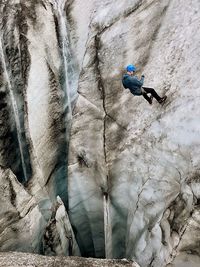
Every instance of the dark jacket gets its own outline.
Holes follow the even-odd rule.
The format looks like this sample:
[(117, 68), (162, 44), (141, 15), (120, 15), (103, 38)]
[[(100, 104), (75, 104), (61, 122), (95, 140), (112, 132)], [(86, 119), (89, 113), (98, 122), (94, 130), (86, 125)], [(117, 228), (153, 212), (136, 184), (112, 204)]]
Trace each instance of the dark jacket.
[(131, 76), (127, 74), (125, 74), (122, 79), (122, 83), (125, 89), (128, 88), (134, 96), (135, 95), (142, 95), (142, 91), (141, 88), (144, 82), (144, 76), (142, 76), (140, 80), (139, 80), (137, 76)]

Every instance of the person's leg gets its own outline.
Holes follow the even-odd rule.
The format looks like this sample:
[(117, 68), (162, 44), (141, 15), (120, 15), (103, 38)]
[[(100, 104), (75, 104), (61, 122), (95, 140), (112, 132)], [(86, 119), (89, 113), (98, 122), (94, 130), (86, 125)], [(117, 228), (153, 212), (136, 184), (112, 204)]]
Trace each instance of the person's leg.
[(152, 104), (153, 97), (151, 95), (150, 98), (147, 94), (147, 92), (142, 88), (144, 87), (141, 88), (143, 97), (150, 103), (148, 104)]
[(152, 99), (149, 97), (148, 97), (147, 93), (143, 92), (145, 93), (142, 94), (145, 99), (150, 103), (148, 104), (152, 104)]
[(147, 94), (150, 93), (160, 104), (160, 102), (162, 99), (156, 92), (153, 88), (143, 87), (142, 87)]

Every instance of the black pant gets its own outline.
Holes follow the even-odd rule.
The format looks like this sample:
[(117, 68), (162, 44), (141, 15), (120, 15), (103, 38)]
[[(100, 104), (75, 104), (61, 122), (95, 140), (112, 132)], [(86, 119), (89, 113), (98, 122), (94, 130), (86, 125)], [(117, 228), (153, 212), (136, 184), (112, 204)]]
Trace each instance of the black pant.
[(145, 92), (143, 92), (143, 96), (149, 103), (150, 101), (150, 96), (149, 98), (147, 94), (151, 94), (158, 102), (162, 99), (161, 98), (156, 92), (153, 88), (143, 87), (141, 88), (143, 88)]

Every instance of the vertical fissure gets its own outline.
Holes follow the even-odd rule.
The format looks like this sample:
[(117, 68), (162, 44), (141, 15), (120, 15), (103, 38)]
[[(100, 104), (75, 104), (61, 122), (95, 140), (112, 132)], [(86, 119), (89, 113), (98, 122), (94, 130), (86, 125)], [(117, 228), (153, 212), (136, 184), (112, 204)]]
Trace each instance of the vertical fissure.
[(8, 93), (12, 112), (10, 118), (11, 125), (10, 126), (10, 137), (12, 134), (12, 146), (15, 146), (15, 153), (17, 158), (13, 161), (11, 160), (12, 156), (7, 151), (8, 164), (16, 176), (19, 181), (25, 185), (32, 175), (32, 170), (30, 150), (30, 144), (26, 129), (27, 123), (26, 119), (27, 117), (25, 103), (25, 99), (24, 95), (26, 95), (27, 83), (31, 60), (30, 59), (30, 55), (28, 49), (28, 41), (27, 36), (28, 28), (26, 8), (25, 4), (20, 2), (12, 5), (3, 5), (4, 10), (2, 16), (2, 25), (3, 25), (0, 43), (0, 51), (3, 71), (2, 72), (3, 78), (4, 80), (3, 85), (6, 89)]
[(105, 97), (106, 99), (105, 90), (103, 84), (101, 75), (100, 66), (99, 65), (100, 61), (99, 57), (98, 52), (100, 48), (100, 38), (97, 34), (95, 37), (96, 59), (95, 60), (96, 63), (96, 66), (98, 78), (98, 87), (101, 92), (102, 96), (102, 104), (104, 112), (104, 116), (103, 123), (104, 123), (103, 128), (103, 141), (104, 155), (106, 166), (107, 168), (107, 163), (108, 163), (107, 159), (106, 142), (106, 123), (107, 115), (106, 104)]
[(112, 228), (110, 212), (110, 199), (108, 193), (105, 192), (104, 195), (104, 222), (105, 240), (105, 257), (108, 258), (112, 258)]
[(58, 38), (59, 42), (60, 50), (62, 61), (62, 65), (63, 69), (61, 77), (60, 76), (61, 82), (61, 86), (63, 90), (64, 94), (64, 109), (68, 118), (67, 119), (71, 120), (72, 116), (71, 102), (70, 91), (70, 87), (68, 75), (69, 74), (68, 63), (68, 58), (70, 58), (69, 43), (68, 33), (67, 30), (66, 21), (64, 15), (64, 9), (65, 1), (63, 1), (55, 0), (54, 5), (54, 12), (57, 23)]
[[(72, 108), (73, 102), (77, 96), (78, 78), (77, 72), (75, 69), (75, 61), (73, 52), (72, 47), (71, 39), (70, 38), (68, 21), (66, 11), (66, 6), (67, 0), (52, 0), (52, 10), (54, 18), (55, 24), (55, 29), (57, 36), (59, 49), (61, 60), (61, 64), (59, 72), (60, 72), (59, 77), (59, 81), (60, 87), (63, 93), (63, 111), (64, 117), (63, 115), (65, 134), (65, 140), (66, 144), (65, 148), (66, 152), (65, 154), (66, 162), (65, 167), (66, 165), (65, 176), (67, 180), (68, 172), (67, 168), (68, 164), (68, 152), (69, 148), (70, 134), (72, 122)], [(64, 161), (61, 158), (60, 161)], [(68, 209), (68, 203), (66, 208)]]
[(70, 26), (68, 20), (66, 8), (67, 0), (53, 0), (53, 10), (56, 28), (56, 31), (59, 44), (62, 61), (63, 72), (62, 70), (60, 79), (62, 88), (65, 95), (65, 109), (68, 110), (68, 116), (70, 120), (72, 117), (72, 103), (75, 99), (77, 95), (78, 81), (79, 72), (75, 70), (76, 62), (72, 48), (72, 44), (69, 32), (69, 28)]
[(10, 80), (6, 64), (6, 61), (4, 53), (2, 44), (1, 37), (0, 38), (0, 56), (2, 60), (2, 64), (5, 78), (8, 88), (12, 106), (16, 127), (17, 137), (19, 148), (21, 161), (22, 165), (23, 173), (25, 181), (29, 180), (28, 179), (28, 177), (27, 170), (25, 160), (23, 149), (22, 140), (22, 131), (20, 123), (19, 113), (17, 105), (13, 92), (13, 89)]
[(100, 48), (100, 38), (97, 33), (94, 42), (95, 42), (96, 56), (95, 60), (98, 80), (98, 87), (101, 92), (102, 96), (102, 104), (104, 112), (103, 125), (103, 147), (104, 155), (106, 170), (107, 175), (106, 176), (106, 184), (105, 189), (103, 193), (103, 197), (104, 215), (104, 228), (105, 248), (105, 257), (108, 258), (112, 258), (112, 228), (110, 212), (110, 206), (109, 187), (108, 162), (106, 144), (106, 122), (108, 114), (107, 115), (106, 104), (106, 95), (104, 86), (102, 80), (101, 72), (100, 67), (100, 62), (99, 53), (98, 55)]

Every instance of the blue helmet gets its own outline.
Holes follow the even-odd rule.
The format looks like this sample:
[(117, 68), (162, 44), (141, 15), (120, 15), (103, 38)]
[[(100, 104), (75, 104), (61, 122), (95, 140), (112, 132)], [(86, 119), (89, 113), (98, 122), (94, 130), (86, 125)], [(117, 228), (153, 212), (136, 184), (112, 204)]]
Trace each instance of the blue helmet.
[(128, 72), (134, 71), (132, 72), (136, 71), (136, 67), (133, 65), (131, 64), (127, 66), (126, 69)]

